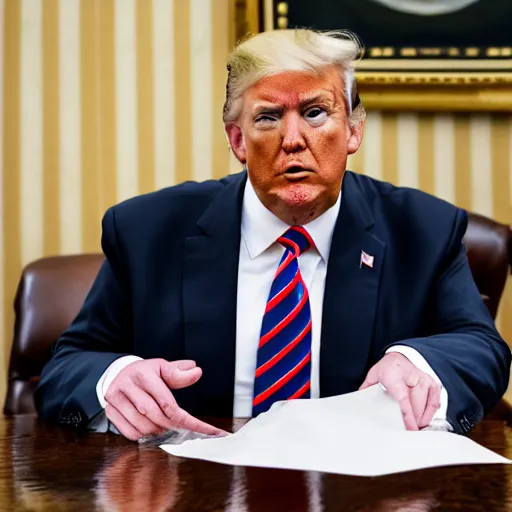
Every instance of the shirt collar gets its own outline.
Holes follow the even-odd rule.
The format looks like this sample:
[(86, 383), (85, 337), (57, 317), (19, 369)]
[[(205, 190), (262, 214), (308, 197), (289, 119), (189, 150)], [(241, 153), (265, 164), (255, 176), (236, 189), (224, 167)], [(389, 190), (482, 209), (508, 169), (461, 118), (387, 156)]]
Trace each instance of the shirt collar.
[[(255, 259), (267, 249), (288, 229), (289, 225), (283, 222), (265, 207), (258, 198), (249, 178), (246, 182), (243, 200), (242, 213), (241, 234), (251, 259)], [(335, 204), (320, 216), (304, 226), (313, 240), (316, 248), (324, 261), (328, 261), (332, 238), (341, 203), (341, 191)]]

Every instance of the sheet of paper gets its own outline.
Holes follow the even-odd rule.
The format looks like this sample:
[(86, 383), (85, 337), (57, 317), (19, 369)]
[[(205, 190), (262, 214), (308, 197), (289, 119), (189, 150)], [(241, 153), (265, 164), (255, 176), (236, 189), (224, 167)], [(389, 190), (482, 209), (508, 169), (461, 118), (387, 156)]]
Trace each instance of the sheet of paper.
[(467, 438), (452, 433), (433, 431), (410, 432), (405, 430), (398, 405), (380, 386), (374, 386), (366, 390), (341, 396), (312, 400), (297, 400), (277, 403), (267, 412), (250, 421), (236, 433), (223, 438), (191, 440), (179, 445), (163, 444), (161, 448), (173, 455), (235, 465), (281, 468), (335, 473), (359, 476), (377, 476), (438, 466), (471, 464), (512, 463)]

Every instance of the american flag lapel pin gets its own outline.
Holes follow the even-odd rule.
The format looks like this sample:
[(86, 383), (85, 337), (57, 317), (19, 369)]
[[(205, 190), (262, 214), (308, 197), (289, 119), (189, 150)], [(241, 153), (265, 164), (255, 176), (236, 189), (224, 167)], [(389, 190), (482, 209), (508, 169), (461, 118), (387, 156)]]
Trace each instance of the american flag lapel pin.
[(361, 251), (360, 265), (360, 269), (364, 265), (370, 268), (373, 268), (374, 262), (374, 256), (373, 256), (369, 254), (364, 251)]

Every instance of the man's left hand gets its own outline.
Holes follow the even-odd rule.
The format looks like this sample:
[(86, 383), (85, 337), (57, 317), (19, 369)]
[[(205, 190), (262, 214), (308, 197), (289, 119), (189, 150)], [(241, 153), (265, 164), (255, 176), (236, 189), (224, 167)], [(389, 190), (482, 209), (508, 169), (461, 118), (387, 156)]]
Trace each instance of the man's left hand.
[(390, 395), (397, 401), (400, 407), (406, 430), (418, 430), (429, 425), (435, 413), (440, 406), (441, 385), (431, 377), (414, 366), (406, 357), (399, 353), (393, 352), (386, 355), (370, 369), (365, 380), (359, 389), (362, 390), (378, 383), (382, 384)]

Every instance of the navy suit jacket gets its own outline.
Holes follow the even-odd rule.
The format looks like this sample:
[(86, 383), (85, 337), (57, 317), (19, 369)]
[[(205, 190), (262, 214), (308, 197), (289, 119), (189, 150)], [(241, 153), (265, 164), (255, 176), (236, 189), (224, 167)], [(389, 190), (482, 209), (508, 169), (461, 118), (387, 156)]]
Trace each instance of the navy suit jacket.
[[(216, 181), (186, 183), (132, 199), (110, 209), (104, 216), (102, 244), (106, 259), (77, 318), (56, 344), (52, 358), (44, 369), (34, 398), (41, 418), (84, 427), (101, 409), (94, 388), (105, 369), (119, 356), (133, 354), (146, 358), (193, 359), (203, 370), (203, 376), (195, 386), (173, 392), (179, 404), (192, 414), (203, 416), (232, 416), (234, 394), (237, 281), (243, 193), (247, 176), (245, 172)], [(509, 348), (500, 337), (474, 283), (462, 242), (467, 223), (467, 213), (445, 202), (416, 190), (400, 188), (346, 171), (343, 182), (343, 201), (334, 231), (325, 284), (320, 353), (320, 393), (322, 397), (357, 391), (370, 367), (394, 344), (409, 345), (421, 353), (441, 379), (449, 394), (448, 418), (456, 432), (466, 432), (495, 405), (507, 388), (511, 356)], [(374, 256), (374, 267), (360, 266), (361, 250)]]

